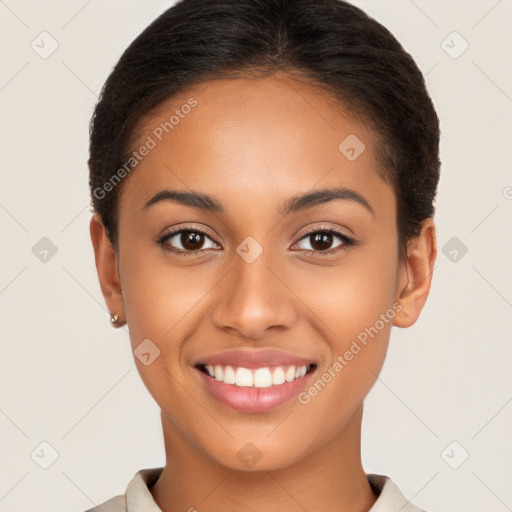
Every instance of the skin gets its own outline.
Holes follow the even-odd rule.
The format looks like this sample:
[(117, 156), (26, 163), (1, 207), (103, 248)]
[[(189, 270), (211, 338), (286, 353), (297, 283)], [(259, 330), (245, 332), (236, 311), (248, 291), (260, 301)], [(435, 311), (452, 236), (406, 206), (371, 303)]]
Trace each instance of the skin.
[[(407, 259), (400, 260), (397, 249), (396, 198), (391, 186), (378, 177), (374, 154), (376, 139), (365, 123), (356, 119), (342, 104), (314, 87), (279, 74), (258, 80), (222, 80), (200, 84), (165, 102), (145, 123), (138, 148), (156, 126), (193, 96), (199, 104), (140, 162), (124, 184), (119, 207), (119, 252), (112, 248), (99, 217), (94, 213), (90, 226), (100, 284), (108, 309), (129, 325), (132, 350), (148, 337), (162, 352), (148, 367), (135, 358), (141, 378), (160, 407), (167, 459), (163, 473), (151, 491), (157, 503), (164, 512), (194, 508), (200, 512), (215, 511), (367, 511), (377, 498), (369, 486), (361, 461), (360, 438), (363, 401), (376, 380), (385, 358), (391, 326), (407, 327), (415, 323), (427, 299), (437, 250), (434, 221), (425, 219), (419, 236), (409, 241)], [(295, 399), (266, 413), (242, 413), (217, 402), (208, 392), (192, 362), (206, 355), (234, 348), (276, 347), (315, 362), (320, 377), (362, 332), (395, 304), (402, 310), (305, 406)], [(286, 200), (297, 194), (341, 186), (348, 187), (365, 197), (374, 213), (355, 201), (339, 199), (282, 217), (278, 210)], [(190, 256), (174, 253), (154, 243), (173, 227), (203, 227), (210, 233), (203, 241), (204, 252)], [(146, 202), (164, 188), (213, 194), (224, 207), (225, 213), (211, 213), (165, 200), (143, 210)], [(333, 234), (323, 256), (311, 236), (326, 227), (338, 228), (358, 241), (358, 245), (339, 251), (342, 240)], [(356, 134), (367, 148), (355, 161), (349, 161), (337, 147), (350, 134)], [(235, 250), (248, 235), (255, 239), (264, 251), (253, 263), (247, 263)], [(252, 468), (247, 468), (236, 455), (248, 441), (255, 445), (262, 456)], [(167, 241), (167, 247), (183, 250), (179, 236)]]

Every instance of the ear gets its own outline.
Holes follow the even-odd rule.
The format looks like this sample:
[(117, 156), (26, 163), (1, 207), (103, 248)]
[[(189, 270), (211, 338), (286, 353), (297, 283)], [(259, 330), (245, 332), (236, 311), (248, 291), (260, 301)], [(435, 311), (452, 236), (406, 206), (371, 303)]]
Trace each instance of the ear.
[(124, 318), (125, 318), (124, 305), (119, 275), (118, 263), (116, 253), (106, 234), (106, 230), (98, 214), (95, 212), (92, 217), (90, 223), (90, 233), (95, 255), (95, 262), (101, 289), (103, 295), (108, 309), (113, 314), (117, 314), (119, 318), (118, 322), (114, 326), (119, 327), (125, 323)]
[(395, 316), (393, 324), (399, 327), (409, 327), (416, 322), (426, 302), (430, 289), (433, 273), (433, 269), (437, 253), (437, 243), (435, 225), (432, 218), (428, 218), (423, 222), (420, 234), (408, 241), (406, 260), (401, 262), (397, 283), (396, 300), (401, 304), (402, 308)]

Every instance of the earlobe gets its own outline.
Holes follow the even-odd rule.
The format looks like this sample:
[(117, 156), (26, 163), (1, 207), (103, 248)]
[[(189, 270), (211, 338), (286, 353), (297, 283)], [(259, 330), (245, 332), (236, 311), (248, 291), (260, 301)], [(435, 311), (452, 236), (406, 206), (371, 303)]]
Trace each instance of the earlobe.
[(426, 302), (430, 289), (433, 273), (433, 269), (437, 253), (437, 244), (435, 226), (433, 219), (429, 218), (424, 221), (419, 235), (409, 240), (407, 254), (401, 265), (398, 278), (398, 284), (396, 294), (396, 299), (402, 307), (395, 316), (393, 324), (399, 327), (409, 327), (416, 322)]
[(90, 222), (90, 233), (95, 255), (95, 262), (101, 289), (103, 295), (108, 309), (111, 314), (117, 315), (118, 319), (117, 323), (111, 325), (120, 326), (124, 323), (122, 320), (125, 316), (123, 299), (116, 253), (109, 240), (104, 226), (98, 214), (94, 212)]

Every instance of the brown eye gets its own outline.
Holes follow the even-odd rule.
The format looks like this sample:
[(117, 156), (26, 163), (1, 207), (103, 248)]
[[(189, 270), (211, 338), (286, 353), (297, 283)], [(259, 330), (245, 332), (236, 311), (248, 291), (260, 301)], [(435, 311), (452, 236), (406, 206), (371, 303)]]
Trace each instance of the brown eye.
[[(329, 228), (325, 228), (311, 232), (303, 236), (297, 245), (303, 250), (307, 252), (319, 254), (331, 255), (343, 250), (347, 250), (352, 246), (356, 245), (356, 242), (340, 231), (333, 228)], [(300, 247), (301, 243), (307, 246)]]
[(180, 242), (184, 248), (184, 249), (192, 251), (201, 249), (204, 243), (205, 235), (201, 233), (190, 231), (182, 231), (180, 238)]
[(157, 243), (166, 249), (173, 252), (180, 253), (184, 255), (191, 255), (209, 249), (217, 249), (221, 247), (213, 241), (208, 234), (201, 229), (197, 228), (192, 229), (178, 229), (162, 237)]
[(317, 233), (309, 236), (311, 241), (311, 245), (314, 250), (322, 251), (330, 249), (333, 242), (333, 235), (329, 233)]

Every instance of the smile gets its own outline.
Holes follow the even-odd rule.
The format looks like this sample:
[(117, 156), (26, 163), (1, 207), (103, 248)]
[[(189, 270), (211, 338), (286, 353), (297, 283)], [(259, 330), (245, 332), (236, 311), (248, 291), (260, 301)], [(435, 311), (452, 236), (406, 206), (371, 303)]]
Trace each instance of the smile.
[(267, 366), (248, 368), (242, 366), (217, 364), (198, 364), (195, 368), (201, 378), (207, 396), (214, 401), (242, 413), (261, 413), (270, 411), (284, 404), (292, 402), (308, 385), (317, 368), (316, 364)]
[(265, 388), (282, 385), (287, 382), (291, 382), (304, 376), (314, 365), (308, 365), (296, 366), (292, 365), (288, 366), (271, 366), (256, 368), (249, 368), (226, 365), (213, 365), (208, 364), (198, 366), (202, 370), (217, 381), (230, 385), (241, 387)]

